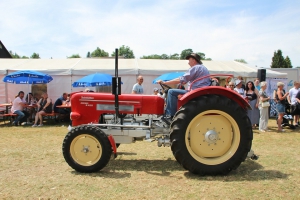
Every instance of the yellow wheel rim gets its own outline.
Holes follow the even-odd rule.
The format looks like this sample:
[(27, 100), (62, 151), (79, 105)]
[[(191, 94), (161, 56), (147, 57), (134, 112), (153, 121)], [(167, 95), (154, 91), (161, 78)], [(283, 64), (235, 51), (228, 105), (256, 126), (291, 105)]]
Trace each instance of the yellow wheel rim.
[(204, 164), (211, 165), (215, 165), (223, 163), (229, 159), (234, 155), (238, 148), (240, 141), (240, 130), (237, 123), (231, 116), (224, 112), (219, 110), (208, 110), (197, 115), (193, 119), (189, 124), (186, 131), (185, 137), (185, 141), (187, 149), (192, 157), (198, 161)]
[(71, 157), (79, 164), (83, 166), (89, 166), (93, 165), (99, 161), (102, 155), (102, 147), (99, 141), (94, 137), (88, 134), (82, 134), (74, 138), (71, 144), (70, 149)]

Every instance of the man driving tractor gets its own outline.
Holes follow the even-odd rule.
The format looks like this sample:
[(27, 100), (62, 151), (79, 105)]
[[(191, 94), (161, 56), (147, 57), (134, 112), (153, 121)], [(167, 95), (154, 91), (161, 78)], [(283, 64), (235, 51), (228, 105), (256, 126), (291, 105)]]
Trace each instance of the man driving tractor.
[[(192, 53), (185, 58), (190, 61), (187, 63), (190, 65), (190, 69), (182, 76), (169, 81), (163, 82), (165, 81), (159, 80), (158, 79), (157, 83), (162, 84), (179, 84), (177, 83), (186, 84), (186, 83), (190, 84), (195, 80), (202, 77), (210, 75), (208, 69), (204, 66), (200, 60), (200, 56), (198, 54)], [(182, 95), (188, 92), (187, 90), (177, 89), (169, 89), (168, 92), (167, 105), (165, 111), (165, 115), (161, 118), (166, 124), (170, 125), (173, 117), (177, 111), (177, 107), (178, 95)], [(192, 90), (206, 86), (210, 86), (211, 82), (210, 76), (206, 78), (202, 79), (194, 83), (190, 89), (191, 90)]]

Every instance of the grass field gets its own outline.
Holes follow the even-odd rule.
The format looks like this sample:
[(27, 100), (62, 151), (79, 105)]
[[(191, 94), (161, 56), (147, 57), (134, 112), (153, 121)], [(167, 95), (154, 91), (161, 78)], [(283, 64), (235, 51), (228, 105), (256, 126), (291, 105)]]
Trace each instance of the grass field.
[(108, 166), (98, 173), (86, 174), (78, 173), (68, 166), (63, 157), (61, 149), (63, 140), (67, 132), (66, 126), (45, 126), (40, 128), (22, 127), (9, 127), (0, 125), (0, 199), (120, 199), (124, 200), (129, 199), (300, 199), (300, 166), (300, 136), (299, 129), (293, 130), (286, 129), (285, 133), (276, 133), (275, 120), (270, 120), (269, 125), (272, 132), (258, 134), (258, 130), (254, 130), (253, 148), (260, 157), (258, 161), (247, 160), (236, 170), (225, 176), (196, 176), (184, 170), (175, 160), (169, 148), (165, 147), (158, 148), (156, 142), (138, 142), (128, 145), (123, 144), (118, 148), (119, 154), (115, 160), (111, 160)]

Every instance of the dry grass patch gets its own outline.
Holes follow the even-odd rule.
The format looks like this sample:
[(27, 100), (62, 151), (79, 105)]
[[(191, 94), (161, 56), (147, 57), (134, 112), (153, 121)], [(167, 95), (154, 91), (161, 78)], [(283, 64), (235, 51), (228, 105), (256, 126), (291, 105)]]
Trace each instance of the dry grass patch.
[(67, 132), (66, 127), (45, 126), (40, 128), (22, 127), (7, 127), (0, 125), (1, 138), (0, 143), (0, 199), (121, 199), (255, 199), (300, 199), (299, 151), (299, 129), (293, 130), (288, 130), (284, 133), (276, 133), (275, 120), (270, 120), (270, 126), (273, 131), (261, 134), (254, 130), (253, 148), (260, 157), (258, 161), (247, 160), (236, 170), (232, 172), (227, 176), (208, 176), (200, 177), (192, 174), (183, 169), (175, 160), (169, 148), (163, 147), (158, 148), (156, 143), (138, 142), (128, 145), (121, 145), (118, 150), (119, 154), (116, 160), (111, 160), (108, 166), (98, 173), (84, 174), (78, 173), (69, 167), (64, 160), (61, 150), (62, 142)]

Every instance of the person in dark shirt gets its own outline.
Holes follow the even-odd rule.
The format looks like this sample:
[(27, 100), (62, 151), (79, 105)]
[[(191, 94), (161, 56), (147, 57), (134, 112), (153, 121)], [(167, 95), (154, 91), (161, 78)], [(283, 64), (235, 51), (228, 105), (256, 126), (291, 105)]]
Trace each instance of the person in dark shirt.
[(56, 106), (58, 106), (63, 105), (67, 100), (68, 93), (67, 95), (67, 93), (63, 93), (63, 95), (56, 100), (54, 104), (54, 111), (55, 113), (66, 114), (64, 110), (65, 109), (62, 109)]
[(56, 113), (60, 113), (58, 114), (64, 115), (63, 119), (69, 119), (70, 111), (70, 109), (66, 108), (62, 108), (56, 107), (62, 105), (66, 105), (66, 104), (68, 100), (68, 93), (64, 92), (62, 96), (57, 99), (54, 104), (54, 112)]

